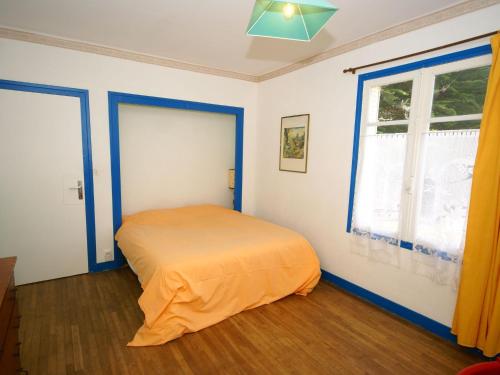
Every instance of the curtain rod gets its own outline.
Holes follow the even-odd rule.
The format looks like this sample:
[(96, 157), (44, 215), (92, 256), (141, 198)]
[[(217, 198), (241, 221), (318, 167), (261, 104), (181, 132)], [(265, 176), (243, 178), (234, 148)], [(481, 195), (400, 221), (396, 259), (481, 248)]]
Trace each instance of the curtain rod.
[(355, 67), (346, 69), (343, 70), (343, 74), (344, 73), (352, 72), (350, 73), (355, 74), (357, 70), (382, 64), (399, 60), (431, 52), (461, 44), (480, 39), (487, 37), (492, 36), (500, 32), (500, 31), (496, 30), (498, 31), (491, 32), (466, 39), (444, 45), (429, 49), (401, 56), (394, 58), (381, 61), (365, 65)]

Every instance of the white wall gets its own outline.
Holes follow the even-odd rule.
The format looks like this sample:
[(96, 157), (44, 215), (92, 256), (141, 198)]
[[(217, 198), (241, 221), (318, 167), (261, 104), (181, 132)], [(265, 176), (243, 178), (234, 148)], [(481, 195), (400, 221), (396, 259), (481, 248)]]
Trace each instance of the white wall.
[(107, 92), (114, 91), (163, 97), (242, 107), (245, 107), (243, 179), (243, 210), (249, 213), (254, 212), (255, 134), (256, 119), (257, 85), (254, 83), (179, 70), (53, 47), (11, 40), (0, 39), (0, 79), (12, 80), (80, 88), (89, 90), (94, 178), (97, 260), (104, 261), (105, 250), (113, 248), (112, 213)]
[[(259, 149), (257, 167), (256, 214), (271, 221), (287, 226), (304, 234), (316, 249), (324, 269), (400, 304), (447, 325), (451, 323), (455, 300), (455, 292), (449, 287), (438, 286), (427, 279), (411, 273), (409, 251), (401, 249), (402, 267), (398, 268), (383, 264), (370, 262), (367, 258), (351, 253), (349, 238), (346, 229), (357, 84), (357, 75), (341, 73), (344, 68), (365, 64), (437, 46), (498, 29), (500, 25), (500, 4), (476, 12), (365, 47), (336, 57), (280, 77), (259, 84), (259, 110), (257, 140)], [(280, 117), (303, 113), (310, 113), (308, 174), (279, 172)], [(454, 49), (464, 49), (473, 45), (463, 45)], [(487, 44), (486, 39), (474, 45)], [(451, 49), (438, 54), (448, 53)]]
[(122, 204), (122, 212), (126, 215), (149, 209), (167, 208), (208, 203), (220, 205), (229, 208), (233, 208), (233, 191), (228, 188), (228, 170), (235, 167), (235, 129), (236, 117), (233, 115), (137, 105), (119, 105), (120, 165)]

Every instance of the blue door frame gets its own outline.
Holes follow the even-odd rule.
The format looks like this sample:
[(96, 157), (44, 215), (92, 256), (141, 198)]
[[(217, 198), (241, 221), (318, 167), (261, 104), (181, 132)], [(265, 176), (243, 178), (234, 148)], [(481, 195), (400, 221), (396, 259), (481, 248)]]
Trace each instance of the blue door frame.
[(88, 90), (79, 89), (48, 85), (23, 82), (4, 80), (0, 80), (0, 89), (37, 93), (73, 97), (78, 98), (80, 102), (81, 125), (82, 137), (82, 149), (84, 178), (85, 200), (86, 225), (87, 239), (88, 267), (89, 271), (93, 272), (99, 270), (96, 261), (96, 248), (95, 225), (93, 178), (91, 135), (89, 113), (89, 99)]
[[(119, 104), (128, 104), (152, 106), (206, 112), (235, 115), (236, 120), (235, 145), (235, 178), (234, 201), (234, 209), (240, 211), (242, 207), (242, 184), (243, 162), (243, 141), (244, 109), (240, 107), (236, 107), (173, 99), (116, 92), (108, 92), (109, 127), (110, 135), (110, 146), (112, 189), (113, 221), (113, 229), (115, 235), (121, 225), (122, 221), (121, 192), (120, 161), (119, 136)], [(104, 269), (115, 268), (121, 266), (124, 262), (124, 258), (115, 241), (114, 252), (114, 261), (110, 262), (102, 263)]]

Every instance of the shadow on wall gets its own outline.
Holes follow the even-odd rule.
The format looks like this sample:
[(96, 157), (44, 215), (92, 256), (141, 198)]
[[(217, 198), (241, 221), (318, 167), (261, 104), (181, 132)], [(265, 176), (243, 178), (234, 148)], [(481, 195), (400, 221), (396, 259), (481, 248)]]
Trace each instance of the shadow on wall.
[(317, 54), (331, 47), (335, 42), (335, 38), (326, 29), (322, 29), (311, 42), (307, 42), (281, 39), (261, 37), (253, 37), (249, 48), (246, 54), (247, 58), (258, 60), (285, 62), (297, 61)]

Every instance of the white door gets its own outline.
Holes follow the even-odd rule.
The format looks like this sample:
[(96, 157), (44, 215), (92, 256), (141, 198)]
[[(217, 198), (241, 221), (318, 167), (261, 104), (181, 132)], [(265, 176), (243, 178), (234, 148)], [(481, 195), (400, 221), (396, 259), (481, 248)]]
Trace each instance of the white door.
[(88, 272), (85, 212), (83, 181), (83, 166), (80, 109), (79, 98), (0, 89), (0, 257), (18, 256), (15, 270), (16, 284), (23, 284), (73, 275)]

